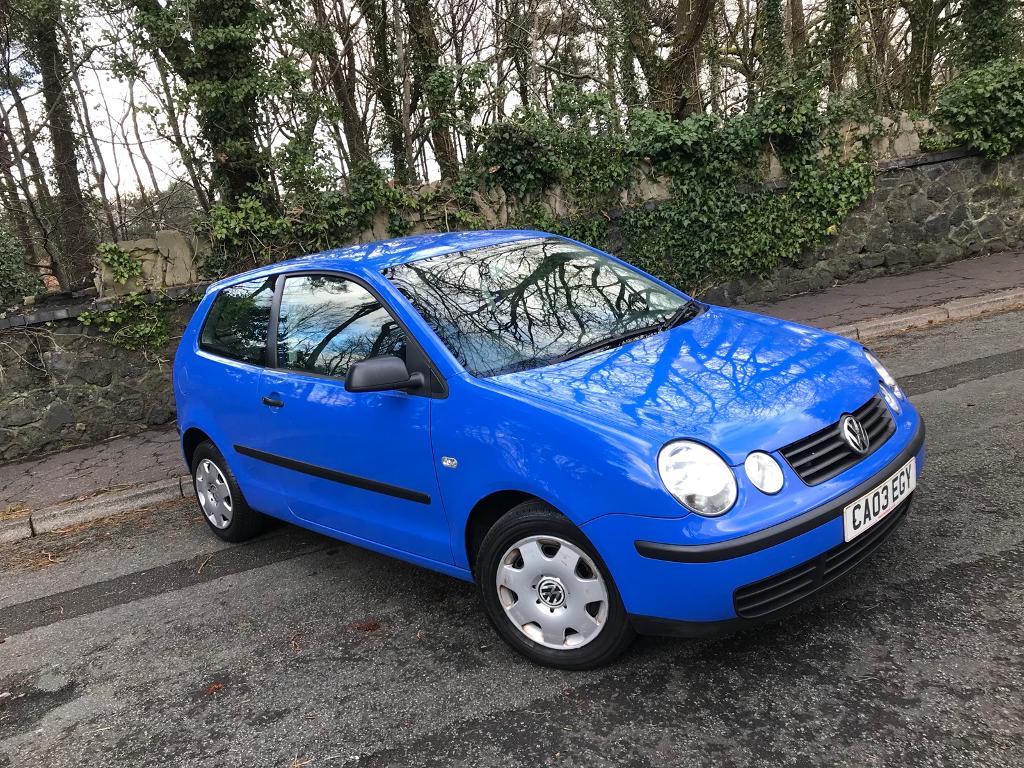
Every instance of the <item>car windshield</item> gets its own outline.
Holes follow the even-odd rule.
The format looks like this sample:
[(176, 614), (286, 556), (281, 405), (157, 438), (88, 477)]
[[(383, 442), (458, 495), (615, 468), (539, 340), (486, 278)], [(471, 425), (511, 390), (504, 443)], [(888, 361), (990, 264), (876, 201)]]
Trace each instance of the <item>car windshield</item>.
[(384, 274), (407, 297), (457, 359), (473, 375), (487, 377), (551, 364), (661, 328), (687, 304), (687, 300), (625, 265), (577, 245), (561, 240), (537, 239), (454, 253), (410, 262), (386, 269)]

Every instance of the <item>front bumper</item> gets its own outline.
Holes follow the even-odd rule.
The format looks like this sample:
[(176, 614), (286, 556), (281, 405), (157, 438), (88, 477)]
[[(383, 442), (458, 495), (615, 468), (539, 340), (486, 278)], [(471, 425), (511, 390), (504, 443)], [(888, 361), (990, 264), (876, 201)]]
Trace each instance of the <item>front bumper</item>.
[(866, 477), (841, 495), (787, 521), (753, 533), (708, 544), (666, 544), (647, 534), (665, 530), (669, 521), (633, 517), (632, 529), (624, 516), (609, 516), (593, 521), (584, 528), (610, 568), (635, 628), (640, 633), (705, 636), (731, 631), (745, 623), (777, 617), (858, 565), (894, 531), (909, 511), (909, 499), (866, 534), (846, 545), (843, 534), (842, 508), (877, 485), (916, 455), (919, 473), (924, 463), (924, 424), (918, 419), (912, 434)]

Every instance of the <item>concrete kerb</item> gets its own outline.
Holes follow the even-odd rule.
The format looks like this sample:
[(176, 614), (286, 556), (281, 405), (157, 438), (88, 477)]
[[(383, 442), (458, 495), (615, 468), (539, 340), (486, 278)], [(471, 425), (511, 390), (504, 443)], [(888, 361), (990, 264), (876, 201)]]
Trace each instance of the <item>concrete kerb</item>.
[(931, 307), (927, 307), (831, 328), (832, 332), (862, 341), (867, 341), (906, 331), (918, 330), (949, 322), (975, 318), (990, 314), (1024, 308), (1024, 287), (977, 296), (953, 300)]
[(0, 524), (0, 543), (15, 541), (78, 524), (161, 503), (194, 495), (194, 490), (189, 475), (183, 475), (178, 477), (110, 490), (87, 498), (69, 501), (39, 510), (34, 510)]

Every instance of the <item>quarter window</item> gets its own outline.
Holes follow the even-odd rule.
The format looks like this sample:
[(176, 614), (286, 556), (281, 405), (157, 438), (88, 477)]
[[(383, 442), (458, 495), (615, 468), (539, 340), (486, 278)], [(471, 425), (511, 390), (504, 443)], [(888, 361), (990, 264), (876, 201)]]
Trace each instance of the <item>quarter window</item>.
[(222, 289), (213, 303), (201, 334), (200, 347), (209, 352), (232, 359), (260, 365), (265, 363), (267, 338), (274, 291), (274, 277), (244, 282)]
[(344, 378), (352, 363), (378, 356), (391, 355), (406, 359), (406, 337), (403, 330), (375, 297), (359, 284), (344, 278), (325, 275), (300, 275), (286, 278), (283, 288), (277, 334), (277, 364), (282, 368)]

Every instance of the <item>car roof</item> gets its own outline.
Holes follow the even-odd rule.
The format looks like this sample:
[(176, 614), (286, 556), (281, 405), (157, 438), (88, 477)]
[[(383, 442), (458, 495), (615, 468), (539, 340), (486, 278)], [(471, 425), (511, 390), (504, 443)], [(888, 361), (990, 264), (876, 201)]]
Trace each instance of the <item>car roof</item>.
[(531, 230), (478, 230), (462, 232), (430, 233), (378, 241), (325, 251), (279, 262), (220, 280), (209, 286), (208, 291), (216, 290), (224, 286), (270, 274), (299, 269), (317, 269), (355, 272), (379, 271), (388, 267), (421, 259), (472, 249), (489, 247), (522, 240), (553, 237), (550, 233)]

